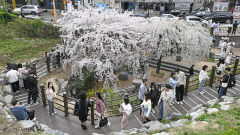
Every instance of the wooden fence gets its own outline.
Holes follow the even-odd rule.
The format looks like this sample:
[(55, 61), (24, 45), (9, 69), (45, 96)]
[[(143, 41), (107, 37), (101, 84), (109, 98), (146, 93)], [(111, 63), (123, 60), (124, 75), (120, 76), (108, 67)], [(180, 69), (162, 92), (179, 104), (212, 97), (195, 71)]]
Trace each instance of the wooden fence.
[[(65, 117), (69, 117), (69, 114), (74, 114), (74, 105), (77, 100), (70, 97), (69, 98), (67, 93), (63, 93), (62, 95), (57, 94), (57, 97), (56, 97), (54, 102), (55, 108), (65, 113)], [(123, 101), (124, 96), (120, 94), (119, 98), (114, 98), (109, 100), (105, 100), (106, 112), (109, 118), (110, 117), (122, 115), (119, 111), (119, 107), (120, 105)], [(43, 61), (36, 64), (36, 70), (39, 72), (37, 73), (41, 72), (40, 76), (43, 76), (51, 72), (51, 62), (49, 57), (45, 57), (45, 60), (41, 60)], [(185, 95), (189, 92), (197, 89), (199, 84), (199, 80), (198, 75), (191, 76), (191, 78), (188, 74), (186, 78)], [(133, 109), (133, 111), (135, 111), (139, 109), (140, 102), (138, 99), (138, 94), (135, 93), (128, 96)], [(39, 97), (42, 102), (44, 107), (49, 103), (47, 103), (46, 94), (46, 90), (45, 86), (42, 84), (38, 86), (39, 94), (40, 92)], [(95, 113), (96, 112), (96, 108), (93, 101), (91, 101), (93, 105), (89, 108), (90, 112), (88, 118), (94, 126), (94, 121), (97, 117)], [(206, 83), (207, 86), (208, 84), (211, 88), (213, 84), (215, 79), (215, 75), (216, 67), (213, 66), (212, 70), (208, 71), (209, 78), (210, 78)], [(232, 73), (235, 75), (240, 74), (240, 67), (239, 60), (238, 56), (235, 60), (235, 61), (234, 65), (231, 65), (232, 69)], [(57, 64), (60, 68), (61, 66), (61, 61), (60, 54), (58, 54), (57, 57)]]
[[(191, 76), (187, 75), (186, 80), (185, 94), (186, 96), (188, 92), (191, 91), (198, 89), (199, 81), (199, 74), (198, 74), (194, 76), (189, 77)], [(215, 80), (216, 66), (214, 66), (213, 65), (212, 70), (208, 71), (209, 80), (207, 81), (205, 85), (209, 85), (211, 88), (215, 82)], [(240, 66), (239, 59), (237, 56), (234, 63), (235, 64), (228, 66), (232, 68), (232, 70), (231, 70), (233, 75), (237, 75), (240, 74)]]

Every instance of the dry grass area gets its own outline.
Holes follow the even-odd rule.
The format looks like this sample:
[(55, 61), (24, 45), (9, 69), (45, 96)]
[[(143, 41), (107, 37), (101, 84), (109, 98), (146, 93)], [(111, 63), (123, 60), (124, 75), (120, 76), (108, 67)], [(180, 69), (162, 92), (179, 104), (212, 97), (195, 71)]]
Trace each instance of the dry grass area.
[(158, 83), (165, 82), (169, 79), (170, 75), (170, 72), (168, 71), (161, 70), (159, 71), (165, 74), (161, 77), (163, 78), (156, 77), (152, 77), (151, 75), (151, 72), (155, 72), (156, 70), (156, 68), (150, 67), (148, 67), (148, 83), (150, 84), (152, 82)]

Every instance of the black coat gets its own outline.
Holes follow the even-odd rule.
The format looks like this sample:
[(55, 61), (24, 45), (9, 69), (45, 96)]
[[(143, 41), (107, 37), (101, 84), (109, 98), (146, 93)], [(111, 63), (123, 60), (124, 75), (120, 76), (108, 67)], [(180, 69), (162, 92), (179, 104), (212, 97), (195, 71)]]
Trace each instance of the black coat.
[(154, 90), (149, 91), (150, 95), (151, 95), (151, 99), (159, 98), (158, 97), (159, 95), (158, 90), (155, 86)]
[(87, 108), (92, 106), (91, 105), (90, 101), (87, 100), (83, 101), (79, 100), (79, 120), (82, 122), (88, 121), (87, 120), (89, 109)]
[(25, 80), (26, 81), (25, 88), (30, 90), (32, 92), (36, 92), (37, 94), (38, 91), (37, 86), (38, 82), (36, 78), (36, 77), (27, 76)]

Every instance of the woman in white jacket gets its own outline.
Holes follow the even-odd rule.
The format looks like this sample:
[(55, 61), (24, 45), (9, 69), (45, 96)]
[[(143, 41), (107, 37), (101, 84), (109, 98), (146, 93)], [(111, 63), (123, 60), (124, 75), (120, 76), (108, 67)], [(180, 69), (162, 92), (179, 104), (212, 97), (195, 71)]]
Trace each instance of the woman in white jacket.
[(128, 98), (124, 98), (124, 102), (120, 105), (121, 112), (123, 113), (123, 117), (121, 123), (121, 127), (123, 130), (127, 130), (128, 128), (128, 119), (130, 115), (132, 112), (132, 108), (130, 102), (129, 104), (129, 99)]
[(162, 119), (170, 114), (170, 107), (171, 97), (171, 93), (170, 88), (171, 90), (171, 85), (167, 84), (166, 85), (164, 90), (161, 94), (161, 96), (158, 103), (159, 107), (159, 116), (158, 120), (161, 121)]
[(198, 90), (201, 95), (205, 94), (204, 93), (202, 90), (204, 86), (207, 79), (209, 79), (207, 72), (208, 66), (206, 65), (205, 64), (200, 72), (199, 77), (199, 85)]
[(142, 110), (141, 118), (143, 119), (144, 123), (145, 123), (150, 120), (146, 119), (150, 117), (151, 107), (152, 107), (151, 98), (149, 93), (145, 93), (144, 95), (144, 99), (142, 105), (141, 103), (140, 107)]

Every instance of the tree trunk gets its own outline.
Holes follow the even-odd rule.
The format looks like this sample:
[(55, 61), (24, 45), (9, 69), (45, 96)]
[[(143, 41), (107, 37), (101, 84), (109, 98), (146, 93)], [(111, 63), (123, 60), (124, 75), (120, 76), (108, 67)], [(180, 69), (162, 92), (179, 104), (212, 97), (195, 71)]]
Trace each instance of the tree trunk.
[(162, 54), (158, 60), (157, 64), (156, 73), (159, 74), (160, 72), (160, 68), (161, 64)]

